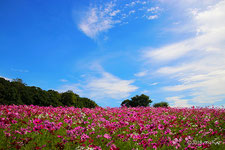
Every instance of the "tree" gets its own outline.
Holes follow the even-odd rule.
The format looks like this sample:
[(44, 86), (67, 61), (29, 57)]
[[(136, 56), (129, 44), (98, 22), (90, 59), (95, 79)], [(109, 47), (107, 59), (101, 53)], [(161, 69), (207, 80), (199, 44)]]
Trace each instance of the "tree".
[(141, 96), (137, 95), (131, 98), (131, 100), (128, 99), (123, 101), (121, 104), (123, 106), (125, 103), (125, 106), (130, 107), (135, 107), (142, 106), (146, 107), (150, 105), (148, 104), (152, 103), (152, 100), (148, 98), (150, 97), (148, 96), (143, 94), (139, 95)]
[(60, 101), (61, 97), (59, 93), (56, 91), (52, 90), (48, 90), (47, 93), (48, 93), (48, 97), (49, 105), (56, 106), (62, 106), (62, 103)]
[(15, 104), (17, 105), (21, 105), (26, 104), (24, 105), (29, 105), (34, 104), (32, 105), (47, 106), (51, 105), (54, 106), (63, 106), (67, 105), (68, 106), (72, 106), (82, 108), (84, 107), (89, 108), (93, 108), (97, 106), (98, 106), (95, 102), (87, 98), (83, 97), (79, 97), (79, 95), (72, 92), (73, 91), (69, 91), (62, 93), (56, 92), (58, 91), (51, 90), (45, 91), (47, 90), (42, 90), (41, 88), (33, 86), (28, 86), (21, 80), (23, 79), (14, 79), (13, 81), (9, 81), (5, 79), (0, 77), (0, 104), (7, 105)]
[(152, 106), (155, 107), (169, 107), (169, 104), (166, 102), (158, 102), (160, 103), (156, 103)]
[(78, 106), (77, 107), (81, 108), (86, 107), (90, 108), (94, 108), (98, 106), (96, 103), (88, 98), (82, 97), (78, 97)]
[(76, 105), (75, 105), (77, 101), (77, 98), (75, 94), (70, 90), (69, 90), (66, 92), (62, 93), (61, 97), (61, 101), (63, 105), (70, 106), (74, 106), (74, 104), (76, 108)]
[(40, 88), (36, 88), (36, 90), (33, 96), (34, 102), (35, 105), (44, 106), (49, 106), (50, 104), (48, 98), (48, 94), (47, 96), (48, 93), (44, 90), (43, 90)]
[(20, 83), (21, 84), (26, 85), (23, 81), (22, 79), (18, 78), (14, 79), (13, 78), (12, 82)]
[(128, 99), (124, 100), (121, 104), (121, 106), (125, 106), (124, 105), (127, 107), (130, 107), (131, 103), (132, 102)]
[(5, 79), (0, 77), (0, 104), (8, 104), (8, 102), (6, 97), (9, 87), (8, 89), (9, 85), (9, 81), (5, 80)]

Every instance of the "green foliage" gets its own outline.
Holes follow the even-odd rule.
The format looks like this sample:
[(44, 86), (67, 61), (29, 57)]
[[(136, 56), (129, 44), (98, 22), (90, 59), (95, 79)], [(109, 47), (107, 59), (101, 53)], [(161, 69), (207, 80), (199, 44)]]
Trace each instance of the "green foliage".
[(93, 108), (97, 106), (98, 106), (95, 102), (87, 98), (83, 97), (81, 97), (71, 91), (69, 91), (62, 93), (52, 90), (45, 91), (38, 87), (32, 86), (31, 87), (26, 85), (22, 80), (17, 78), (10, 82), (10, 81), (3, 79), (5, 78), (0, 78), (0, 104), (10, 105), (13, 104), (18, 105), (22, 105), (24, 104), (29, 105), (33, 104), (34, 105), (45, 106), (49, 106), (51, 105), (55, 107), (60, 106), (72, 106), (82, 108), (84, 107), (89, 108)]
[(14, 79), (13, 78), (12, 82), (20, 84), (26, 85), (23, 81), (22, 79), (18, 78)]
[(135, 107), (142, 106), (146, 107), (150, 105), (148, 104), (152, 103), (152, 100), (148, 98), (150, 97), (148, 96), (143, 94), (139, 95), (141, 96), (137, 95), (131, 98), (131, 100), (127, 99), (122, 102), (121, 105), (122, 106), (124, 105), (128, 107)]
[(130, 106), (130, 102), (132, 102), (128, 99), (124, 100), (121, 104), (121, 106), (122, 106), (126, 105), (124, 106), (128, 107)]
[(78, 99), (79, 103), (77, 104), (81, 104), (77, 107), (81, 108), (85, 107), (85, 106), (89, 108), (94, 108), (98, 106), (95, 102), (87, 98), (83, 97), (78, 97)]
[(77, 97), (73, 92), (69, 90), (69, 91), (62, 93), (61, 98), (61, 100), (62, 104), (68, 106), (72, 106), (76, 104), (77, 102)]
[(160, 103), (156, 103), (152, 106), (155, 107), (168, 107), (170, 105), (166, 102), (158, 102)]
[(61, 103), (61, 98), (60, 93), (56, 92), (58, 91), (51, 90), (49, 90), (47, 91), (48, 95), (48, 100), (51, 105), (52, 103), (52, 106), (63, 106), (62, 101)]

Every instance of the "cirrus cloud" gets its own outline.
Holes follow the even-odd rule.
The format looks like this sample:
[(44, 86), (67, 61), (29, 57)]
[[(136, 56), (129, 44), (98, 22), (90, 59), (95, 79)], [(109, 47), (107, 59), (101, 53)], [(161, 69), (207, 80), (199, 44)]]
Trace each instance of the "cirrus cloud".
[(135, 1), (131, 1), (130, 3), (125, 4), (121, 2), (113, 0), (109, 1), (107, 1), (102, 3), (94, 4), (91, 3), (89, 7), (81, 17), (81, 18), (78, 22), (78, 26), (81, 31), (86, 35), (91, 38), (94, 39), (101, 33), (106, 32), (117, 25), (123, 25), (128, 24), (128, 18), (132, 16), (132, 17), (136, 19), (139, 18), (143, 18), (143, 17), (149, 20), (158, 19), (160, 10), (159, 6), (151, 7), (149, 7), (153, 4), (148, 1), (143, 1), (139, 0)]

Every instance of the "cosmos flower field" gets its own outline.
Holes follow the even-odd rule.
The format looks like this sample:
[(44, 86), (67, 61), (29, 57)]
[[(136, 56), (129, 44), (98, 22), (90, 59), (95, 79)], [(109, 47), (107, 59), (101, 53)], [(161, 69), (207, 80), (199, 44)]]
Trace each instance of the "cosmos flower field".
[(223, 108), (175, 108), (161, 108), (145, 107), (129, 108), (125, 107), (115, 108), (103, 108), (99, 107), (91, 109), (86, 108), (62, 107), (44, 107), (29, 105), (0, 105), (0, 150), (17, 149), (60, 149), (58, 150), (67, 149), (120, 150), (165, 149), (213, 149), (224, 149), (225, 145), (225, 109)]

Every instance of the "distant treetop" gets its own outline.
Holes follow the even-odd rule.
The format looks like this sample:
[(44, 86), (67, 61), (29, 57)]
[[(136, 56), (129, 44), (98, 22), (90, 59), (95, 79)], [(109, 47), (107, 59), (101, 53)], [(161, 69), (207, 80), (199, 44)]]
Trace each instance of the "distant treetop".
[(131, 100), (127, 99), (122, 102), (121, 105), (121, 106), (125, 106), (124, 105), (128, 107), (135, 107), (142, 106), (146, 107), (150, 105), (151, 102), (152, 104), (152, 101), (149, 97), (149, 96), (143, 94), (139, 95), (141, 96), (137, 95), (131, 98)]

